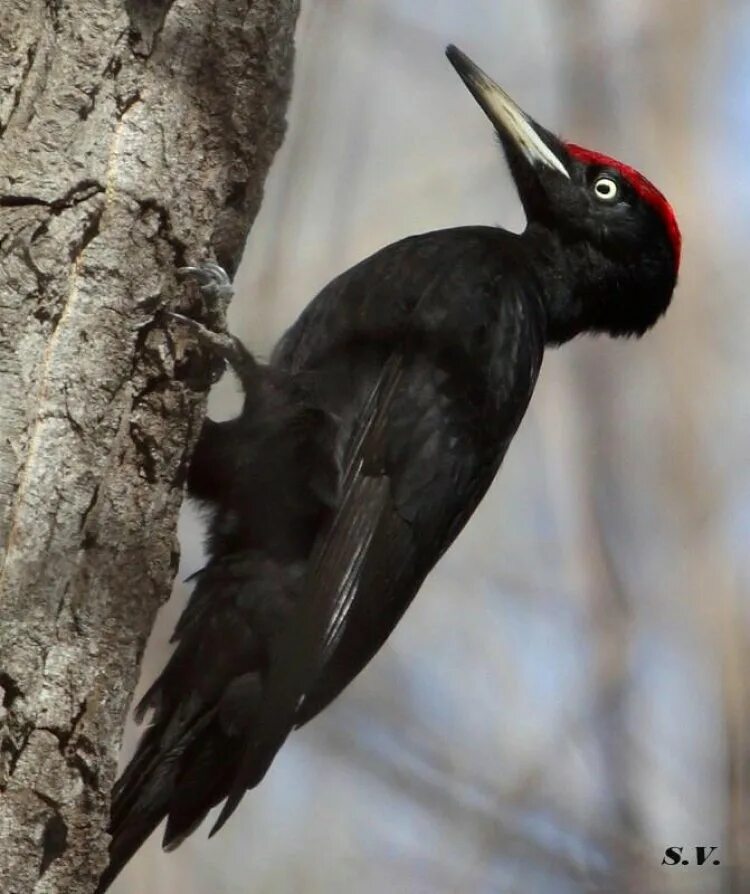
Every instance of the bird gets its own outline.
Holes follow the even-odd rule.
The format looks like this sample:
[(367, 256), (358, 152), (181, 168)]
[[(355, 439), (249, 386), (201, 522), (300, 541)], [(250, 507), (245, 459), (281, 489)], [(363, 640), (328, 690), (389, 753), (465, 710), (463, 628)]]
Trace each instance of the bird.
[[(653, 326), (670, 305), (680, 266), (681, 238), (674, 211), (662, 193), (640, 173), (620, 161), (564, 140), (541, 126), (463, 52), (450, 44), (446, 56), (488, 118), (510, 169), (527, 221), (522, 234), (488, 226), (462, 226), (411, 236), (389, 245), (336, 277), (310, 302), (263, 363), (239, 339), (187, 318), (174, 318), (231, 366), (243, 387), (243, 406), (236, 419), (204, 423), (187, 476), (187, 494), (206, 511), (208, 558), (174, 632), (175, 650), (136, 710), (138, 720), (151, 711), (151, 720), (112, 794), (110, 863), (98, 888), (102, 893), (153, 830), (166, 818), (163, 846), (170, 851), (192, 833), (212, 808), (224, 802), (211, 834), (223, 826), (246, 792), (258, 785), (290, 733), (320, 713), (359, 674), (389, 636), (434, 566), (462, 530), (493, 481), (532, 396), (545, 351), (586, 332), (638, 338)], [(209, 264), (185, 270), (212, 301), (229, 294), (232, 284), (222, 268)]]

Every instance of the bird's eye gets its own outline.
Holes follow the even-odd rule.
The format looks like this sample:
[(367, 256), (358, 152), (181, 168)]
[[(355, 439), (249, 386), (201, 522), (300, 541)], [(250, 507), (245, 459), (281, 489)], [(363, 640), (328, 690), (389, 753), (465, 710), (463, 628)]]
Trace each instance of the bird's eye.
[(597, 198), (605, 202), (612, 202), (619, 196), (619, 188), (617, 183), (611, 176), (601, 176), (594, 182), (594, 191)]

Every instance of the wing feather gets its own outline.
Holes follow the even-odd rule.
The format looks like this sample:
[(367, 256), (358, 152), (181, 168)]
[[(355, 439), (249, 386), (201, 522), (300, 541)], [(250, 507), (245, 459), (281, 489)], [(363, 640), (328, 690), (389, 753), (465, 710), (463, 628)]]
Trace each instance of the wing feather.
[(384, 366), (364, 405), (346, 457), (341, 496), (337, 513), (316, 546), (309, 565), (305, 595), (283, 633), (274, 645), (254, 735), (248, 743), (228, 797), (210, 834), (215, 834), (234, 811), (246, 790), (258, 784), (281, 746), (295, 725), (298, 709), (306, 693), (335, 649), (359, 590), (363, 569), (373, 549), (380, 546), (384, 536), (393, 534), (393, 523), (388, 521), (394, 510), (384, 463), (388, 410), (401, 377), (402, 367), (400, 357), (394, 355)]

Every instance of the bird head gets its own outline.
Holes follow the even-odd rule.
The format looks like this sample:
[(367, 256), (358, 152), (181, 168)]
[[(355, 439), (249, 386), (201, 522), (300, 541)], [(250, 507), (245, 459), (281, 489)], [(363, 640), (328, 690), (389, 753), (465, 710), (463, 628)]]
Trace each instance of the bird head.
[(680, 259), (681, 238), (674, 212), (662, 193), (636, 170), (612, 158), (558, 138), (527, 115), (511, 97), (455, 46), (448, 46), (446, 55), (493, 125), (501, 143), (527, 217), (529, 238), (548, 244), (547, 253), (555, 258), (558, 284), (547, 297), (549, 340), (561, 342), (584, 330), (603, 331), (613, 335), (641, 335), (667, 310), (675, 286)]

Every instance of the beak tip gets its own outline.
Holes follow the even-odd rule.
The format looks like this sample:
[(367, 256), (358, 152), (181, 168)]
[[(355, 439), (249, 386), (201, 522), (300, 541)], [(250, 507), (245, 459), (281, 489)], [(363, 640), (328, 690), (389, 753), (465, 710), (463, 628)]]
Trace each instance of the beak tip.
[(456, 59), (459, 52), (457, 47), (453, 44), (448, 44), (445, 49), (445, 55), (450, 63), (455, 69), (456, 65)]
[(446, 56), (467, 87), (504, 140), (510, 140), (527, 159), (529, 163), (540, 164), (553, 169), (570, 180), (570, 175), (563, 163), (536, 130), (534, 122), (511, 98), (508, 94), (487, 75), (464, 53), (455, 44), (448, 44), (445, 50)]
[(477, 80), (479, 75), (483, 74), (466, 54), (453, 43), (446, 45), (445, 54), (454, 69), (467, 86), (471, 89), (471, 84)]

